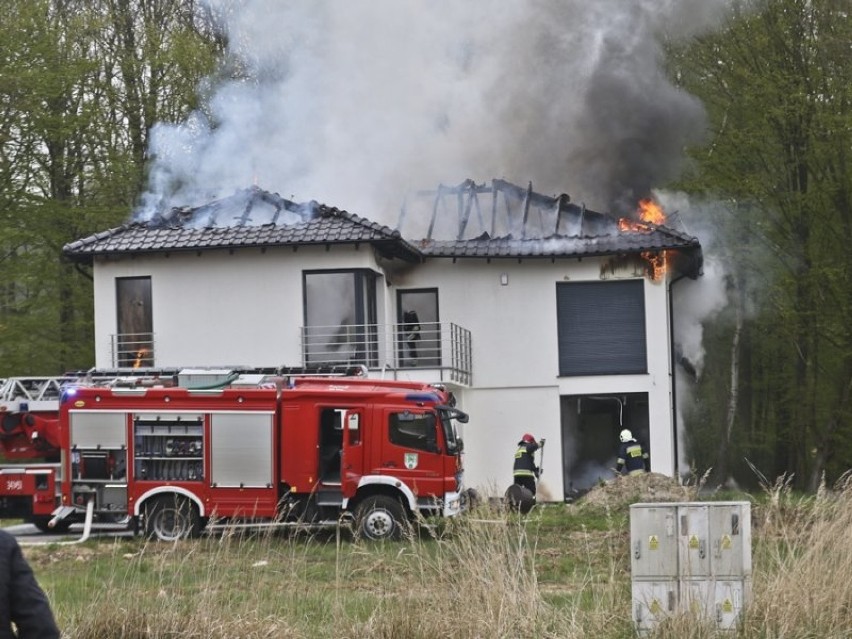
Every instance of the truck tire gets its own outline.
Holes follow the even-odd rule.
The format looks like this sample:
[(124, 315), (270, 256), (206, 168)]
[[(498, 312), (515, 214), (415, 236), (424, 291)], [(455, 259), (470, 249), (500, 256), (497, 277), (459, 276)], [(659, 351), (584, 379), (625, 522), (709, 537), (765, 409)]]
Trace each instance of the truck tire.
[(72, 522), (64, 521), (60, 521), (52, 528), (47, 525), (53, 517), (51, 516), (34, 516), (31, 523), (40, 531), (44, 533), (51, 533), (62, 534), (68, 532)]
[(374, 541), (393, 540), (400, 540), (403, 535), (410, 532), (410, 526), (405, 509), (399, 499), (384, 495), (376, 495), (365, 498), (358, 506), (355, 514), (357, 534), (362, 538)]
[(166, 497), (160, 497), (146, 504), (145, 511), (145, 533), (148, 538), (160, 541), (173, 542), (179, 540), (198, 536), (200, 529), (200, 518), (196, 506), (188, 499), (174, 495)]

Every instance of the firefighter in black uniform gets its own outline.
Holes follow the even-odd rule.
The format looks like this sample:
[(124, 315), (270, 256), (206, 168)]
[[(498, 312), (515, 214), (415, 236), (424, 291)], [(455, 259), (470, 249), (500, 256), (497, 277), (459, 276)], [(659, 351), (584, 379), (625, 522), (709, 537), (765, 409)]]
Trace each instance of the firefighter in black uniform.
[(534, 458), (534, 454), (539, 448), (539, 444), (531, 433), (523, 434), (522, 440), (518, 442), (518, 447), (515, 454), (513, 469), (513, 473), (514, 483), (527, 489), (535, 496), (536, 494), (536, 481), (540, 473), (540, 469), (536, 464)]
[(421, 328), (418, 316), (416, 310), (409, 310), (404, 312), (403, 317), (403, 330), (405, 342), (408, 348), (409, 357), (411, 365), (416, 365), (418, 357), (418, 351), (417, 342), (421, 340)]
[(625, 469), (627, 475), (639, 475), (649, 471), (648, 466), (649, 455), (638, 441), (633, 436), (630, 430), (626, 429), (621, 431), (619, 438), (621, 443), (619, 449), (616, 468), (616, 473), (620, 475)]

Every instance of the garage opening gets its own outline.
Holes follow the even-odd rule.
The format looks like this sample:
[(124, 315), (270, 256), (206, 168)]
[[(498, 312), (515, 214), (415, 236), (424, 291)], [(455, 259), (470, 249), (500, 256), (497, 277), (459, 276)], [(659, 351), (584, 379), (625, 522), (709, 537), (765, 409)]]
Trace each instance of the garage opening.
[(619, 445), (619, 432), (625, 428), (629, 429), (637, 440), (648, 450), (649, 436), (649, 414), (647, 393), (629, 393), (625, 394), (602, 394), (578, 396), (564, 396), (560, 397), (562, 449), (564, 463), (563, 474), (563, 487), (566, 500), (572, 500), (584, 494), (600, 482), (613, 478)]

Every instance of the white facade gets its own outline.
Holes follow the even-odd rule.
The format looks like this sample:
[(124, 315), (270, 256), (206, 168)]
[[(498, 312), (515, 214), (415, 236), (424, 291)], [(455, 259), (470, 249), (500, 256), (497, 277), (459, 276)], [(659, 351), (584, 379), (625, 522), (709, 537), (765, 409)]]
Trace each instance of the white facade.
[[(156, 367), (248, 366), (298, 366), (302, 361), (301, 329), (305, 324), (303, 272), (315, 270), (368, 269), (376, 274), (376, 324), (392, 328), (398, 321), (397, 292), (412, 289), (437, 289), (440, 322), (456, 324), (471, 331), (471, 384), (451, 386), (471, 421), (464, 427), (466, 483), (486, 494), (501, 494), (511, 481), (512, 458), (520, 436), (527, 431), (546, 439), (539, 499), (560, 501), (567, 496), (565, 475), (577, 451), (566, 436), (564, 397), (639, 394), (647, 395), (648, 440), (653, 471), (672, 475), (676, 470), (669, 315), (668, 283), (647, 278), (637, 260), (615, 269), (603, 258), (508, 259), (428, 258), (423, 263), (398, 265), (398, 260), (379, 259), (369, 244), (255, 248), (144, 254), (94, 259), (96, 367), (115, 367), (114, 337), (118, 332), (116, 278), (149, 277)], [(557, 283), (610, 280), (615, 278), (643, 281), (647, 353), (647, 374), (559, 377)], [(371, 366), (370, 374), (444, 382), (434, 369), (394, 368), (394, 347), (380, 340), (378, 366)], [(613, 462), (618, 445), (617, 430), (583, 435), (587, 440), (604, 438), (598, 445), (612, 450)]]

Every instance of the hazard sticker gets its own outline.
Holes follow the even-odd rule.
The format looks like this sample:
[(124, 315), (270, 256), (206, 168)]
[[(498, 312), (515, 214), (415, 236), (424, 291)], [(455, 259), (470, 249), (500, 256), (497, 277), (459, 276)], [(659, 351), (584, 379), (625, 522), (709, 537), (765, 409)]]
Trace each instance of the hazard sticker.
[(721, 549), (726, 550), (730, 550), (732, 547), (732, 540), (730, 536), (726, 534), (722, 536), (720, 546), (721, 544)]
[(699, 547), (699, 540), (697, 535), (691, 535), (689, 539), (688, 545), (690, 549), (698, 549)]
[(733, 613), (733, 604), (731, 600), (726, 598), (723, 602), (722, 605), (722, 610), (723, 612), (728, 614)]
[(656, 615), (660, 613), (662, 610), (660, 603), (656, 598), (650, 602), (649, 608), (650, 612)]
[(658, 536), (654, 535), (652, 535), (649, 539), (649, 549), (652, 550), (658, 550), (659, 548), (659, 540)]

